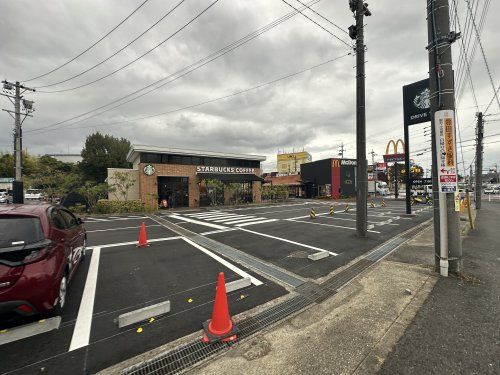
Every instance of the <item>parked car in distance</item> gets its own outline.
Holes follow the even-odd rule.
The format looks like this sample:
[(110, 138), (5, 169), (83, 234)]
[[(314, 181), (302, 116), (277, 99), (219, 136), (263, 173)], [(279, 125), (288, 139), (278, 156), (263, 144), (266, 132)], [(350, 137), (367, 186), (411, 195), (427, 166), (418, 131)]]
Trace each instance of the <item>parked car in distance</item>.
[(495, 185), (490, 185), (484, 189), (484, 193), (487, 194), (499, 194), (500, 192), (500, 187)]
[(9, 197), (6, 192), (0, 192), (0, 204), (6, 204), (10, 203), (10, 201)]
[(46, 204), (39, 205), (12, 205), (0, 207), (0, 315), (15, 315), (28, 316), (51, 311), (58, 313), (66, 305), (68, 285), (73, 278), (78, 267), (85, 254), (86, 234), (82, 221), (74, 216), (70, 211), (63, 207)]
[(40, 190), (36, 189), (27, 189), (24, 197), (27, 200), (41, 200), (42, 198), (42, 193)]

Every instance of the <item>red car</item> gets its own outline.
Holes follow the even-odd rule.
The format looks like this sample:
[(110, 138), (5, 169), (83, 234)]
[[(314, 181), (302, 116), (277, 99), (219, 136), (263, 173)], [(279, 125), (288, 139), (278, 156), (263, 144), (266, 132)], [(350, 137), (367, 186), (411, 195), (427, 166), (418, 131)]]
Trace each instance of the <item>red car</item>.
[(77, 268), (85, 253), (86, 239), (86, 233), (81, 219), (77, 218), (65, 207), (44, 204), (42, 205), (18, 205), (0, 207), (0, 315), (18, 315), (27, 316), (52, 311), (59, 313), (66, 303), (67, 286), (73, 277)]

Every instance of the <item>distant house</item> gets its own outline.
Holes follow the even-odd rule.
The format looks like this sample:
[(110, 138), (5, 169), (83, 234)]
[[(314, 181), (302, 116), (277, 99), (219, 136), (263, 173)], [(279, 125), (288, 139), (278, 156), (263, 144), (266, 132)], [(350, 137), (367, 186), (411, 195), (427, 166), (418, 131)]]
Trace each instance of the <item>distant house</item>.
[(75, 164), (82, 161), (82, 156), (79, 154), (47, 154), (44, 156), (49, 156), (54, 158), (59, 161), (67, 163), (71, 163)]

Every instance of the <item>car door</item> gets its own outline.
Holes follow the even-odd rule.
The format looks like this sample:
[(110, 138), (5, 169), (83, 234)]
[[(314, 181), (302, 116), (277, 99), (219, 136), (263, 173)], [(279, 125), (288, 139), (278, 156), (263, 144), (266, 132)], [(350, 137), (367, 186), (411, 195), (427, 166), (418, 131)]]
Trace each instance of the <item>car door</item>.
[(63, 208), (59, 208), (59, 212), (64, 219), (66, 226), (67, 239), (69, 246), (70, 252), (68, 256), (70, 274), (69, 277), (71, 278), (82, 256), (84, 243), (84, 233), (81, 229), (75, 216), (69, 211)]
[(51, 207), (48, 212), (51, 224), (50, 231), (50, 239), (55, 242), (55, 255), (57, 259), (57, 280), (64, 274), (70, 252), (70, 245), (68, 242), (68, 238), (66, 230), (66, 223), (63, 217), (57, 207)]

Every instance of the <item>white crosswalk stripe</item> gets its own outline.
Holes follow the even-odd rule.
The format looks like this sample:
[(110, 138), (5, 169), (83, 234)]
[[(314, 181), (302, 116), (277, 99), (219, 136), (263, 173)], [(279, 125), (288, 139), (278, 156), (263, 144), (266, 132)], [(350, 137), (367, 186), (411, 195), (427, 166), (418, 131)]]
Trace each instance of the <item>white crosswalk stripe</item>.
[[(212, 211), (208, 211), (186, 214), (182, 216), (187, 219), (215, 223), (219, 223), (222, 225), (235, 225), (236, 227), (253, 225), (274, 222), (280, 219), (270, 219), (262, 216), (243, 214), (232, 213), (228, 211), (218, 211), (214, 210)], [(178, 214), (179, 218), (182, 215)]]

